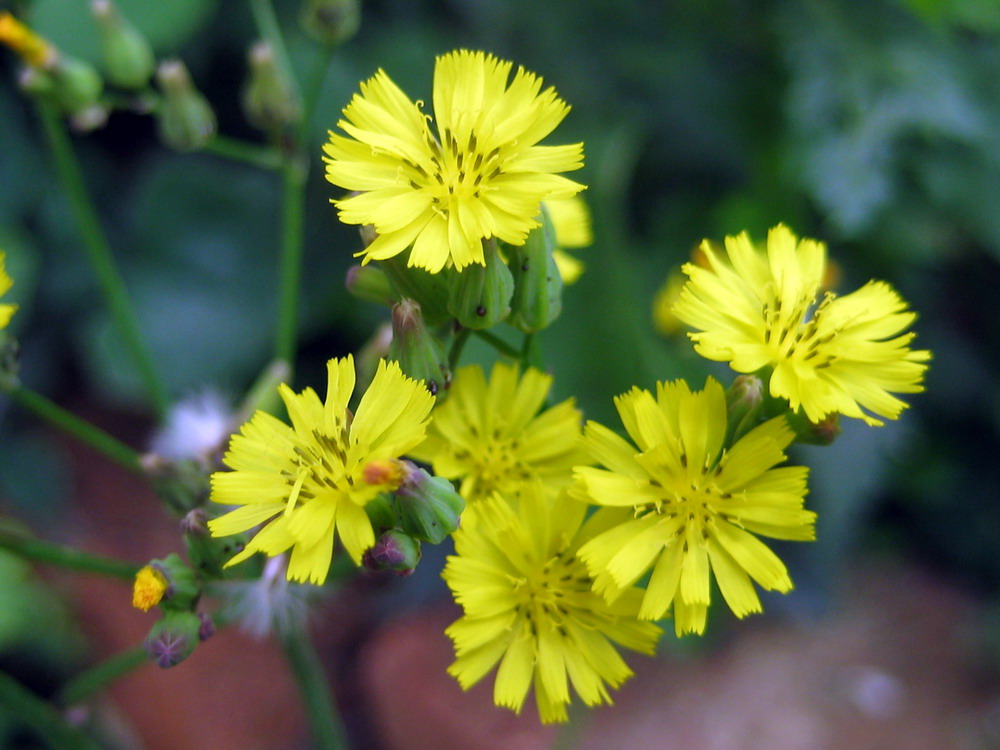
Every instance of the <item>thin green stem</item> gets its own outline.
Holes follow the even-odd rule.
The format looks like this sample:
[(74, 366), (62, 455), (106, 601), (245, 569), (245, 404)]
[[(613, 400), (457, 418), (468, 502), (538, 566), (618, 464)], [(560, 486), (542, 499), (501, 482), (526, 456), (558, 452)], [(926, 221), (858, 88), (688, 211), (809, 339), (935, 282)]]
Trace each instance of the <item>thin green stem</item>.
[(458, 364), (465, 345), (470, 337), (472, 330), (468, 328), (460, 328), (456, 333), (450, 349), (448, 359), (449, 369), (454, 371)]
[(114, 655), (85, 670), (63, 686), (58, 697), (59, 704), (63, 706), (71, 706), (79, 703), (98, 692), (128, 673), (150, 662), (150, 657), (144, 647), (138, 646)]
[(501, 354), (519, 360), (521, 357), (521, 352), (514, 347), (508, 344), (497, 336), (485, 330), (474, 330), (475, 335), (489, 344)]
[(63, 750), (100, 750), (99, 744), (69, 724), (53, 706), (26, 688), (22, 684), (5, 672), (0, 672), (0, 704), (8, 713), (30, 727), (53, 747)]
[(283, 163), (280, 154), (272, 148), (224, 136), (216, 135), (203, 149), (203, 151), (230, 160), (243, 163), (269, 171), (278, 170)]
[(121, 560), (95, 555), (72, 548), (45, 541), (5, 528), (0, 528), (0, 548), (6, 549), (33, 561), (50, 564), (82, 572), (96, 573), (129, 581), (133, 580), (140, 566)]
[(136, 473), (142, 472), (138, 453), (123, 443), (89, 422), (71, 413), (40, 394), (21, 386), (16, 386), (6, 392), (11, 400), (44, 420), (106, 456), (125, 468)]
[(522, 345), (520, 356), (522, 368), (534, 367), (538, 369), (544, 369), (538, 335), (531, 333), (526, 333)]
[(322, 665), (307, 633), (302, 631), (282, 635), (283, 649), (303, 697), (316, 748), (320, 750), (345, 750), (348, 746), (342, 722), (334, 707), (332, 696)]
[(155, 410), (161, 415), (165, 412), (168, 400), (150, 353), (142, 337), (138, 320), (129, 299), (124, 282), (115, 264), (112, 252), (90, 198), (80, 165), (73, 150), (69, 136), (58, 113), (53, 104), (39, 100), (38, 111), (57, 172), (64, 185), (91, 266), (100, 283), (107, 304)]
[(275, 358), (293, 365), (297, 343), (298, 308), (304, 238), (304, 202), (307, 173), (307, 161), (293, 154), (286, 158), (282, 171), (283, 194), (282, 199), (282, 229), (279, 274), (279, 303)]

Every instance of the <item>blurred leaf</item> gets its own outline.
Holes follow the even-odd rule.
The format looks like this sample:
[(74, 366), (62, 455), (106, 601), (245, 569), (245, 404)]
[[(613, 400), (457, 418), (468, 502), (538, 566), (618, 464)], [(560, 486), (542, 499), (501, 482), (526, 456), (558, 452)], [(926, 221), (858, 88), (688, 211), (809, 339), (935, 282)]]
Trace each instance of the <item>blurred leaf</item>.
[[(144, 34), (159, 54), (174, 54), (214, 11), (216, 0), (170, 0), (166, 2), (150, 2), (146, 0), (116, 0), (116, 5), (122, 14)], [(90, 0), (34, 0), (29, 21), (38, 32), (50, 40), (62, 51), (97, 63), (100, 59), (98, 29), (89, 9)]]

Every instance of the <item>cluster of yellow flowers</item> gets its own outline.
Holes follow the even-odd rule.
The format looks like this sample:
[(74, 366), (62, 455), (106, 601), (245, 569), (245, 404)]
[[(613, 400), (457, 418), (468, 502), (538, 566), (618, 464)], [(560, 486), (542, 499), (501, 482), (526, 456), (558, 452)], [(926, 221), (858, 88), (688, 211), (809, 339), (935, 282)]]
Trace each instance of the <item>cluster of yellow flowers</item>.
[[(672, 614), (677, 635), (704, 632), (714, 578), (723, 599), (738, 618), (762, 610), (756, 587), (787, 593), (793, 585), (785, 565), (761, 539), (812, 540), (816, 514), (804, 508), (808, 469), (786, 465), (786, 450), (797, 436), (787, 414), (818, 423), (841, 414), (881, 425), (877, 417), (895, 419), (906, 405), (893, 394), (919, 392), (930, 352), (910, 349), (913, 314), (886, 283), (870, 282), (852, 294), (819, 296), (826, 265), (826, 247), (778, 225), (759, 248), (745, 234), (725, 239), (725, 255), (704, 244), (705, 266), (689, 265), (672, 314), (696, 330), (690, 334), (699, 354), (760, 379), (750, 419), (722, 385), (710, 377), (700, 391), (681, 381), (659, 382), (654, 392), (636, 387), (614, 399), (625, 435), (583, 417), (572, 399), (548, 405), (553, 378), (535, 368), (499, 361), (488, 376), (478, 364), (461, 368), (437, 397), (395, 362), (383, 360), (355, 410), (349, 406), (356, 384), (353, 358), (330, 360), (325, 402), (312, 390), (279, 389), (292, 425), (260, 411), (232, 439), (223, 470), (212, 477), (212, 500), (235, 508), (209, 522), (213, 534), (225, 536), (261, 527), (230, 565), (259, 552), (274, 556), (289, 551), (288, 579), (322, 584), (328, 573), (336, 537), (358, 565), (384, 526), (373, 509), (408, 482), (408, 459), (428, 465), (437, 479), (453, 481), (466, 504), (443, 575), (465, 614), (447, 630), (458, 656), (449, 671), (467, 688), (496, 668), (495, 703), (519, 711), (532, 687), (542, 722), (565, 721), (571, 686), (588, 706), (611, 701), (608, 691), (632, 675), (615, 646), (651, 654), (661, 631), (655, 621)], [(540, 146), (570, 109), (537, 76), (483, 53), (458, 51), (437, 58), (433, 94), (435, 125), (380, 69), (353, 98), (325, 148), (328, 180), (352, 194), (334, 201), (344, 222), (373, 228), (371, 243), (361, 252), (364, 264), (406, 254), (408, 269), (455, 279), (489, 263), (483, 248), (497, 241), (507, 258), (550, 222), (563, 226), (564, 247), (589, 242), (589, 225), (572, 199), (584, 187), (560, 175), (583, 166), (583, 145)], [(555, 264), (563, 274), (579, 273), (563, 259)]]

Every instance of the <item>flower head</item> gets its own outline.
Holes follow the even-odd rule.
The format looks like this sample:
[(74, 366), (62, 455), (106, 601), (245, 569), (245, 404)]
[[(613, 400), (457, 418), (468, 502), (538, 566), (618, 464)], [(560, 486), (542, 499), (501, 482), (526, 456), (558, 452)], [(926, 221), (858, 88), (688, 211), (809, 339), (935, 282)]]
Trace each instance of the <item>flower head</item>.
[(448, 399), (436, 407), (426, 440), (409, 455), (432, 465), (436, 475), (461, 482), (459, 492), (471, 504), (496, 492), (513, 495), (528, 480), (539, 479), (554, 492), (569, 484), (571, 467), (587, 462), (578, 445), (582, 416), (571, 398), (540, 413), (552, 383), (552, 377), (530, 367), (520, 377), (517, 365), (496, 363), (487, 382), (483, 369), (477, 365), (460, 368), (454, 377)]
[[(5, 253), (0, 250), (0, 298), (10, 289), (13, 284), (11, 278), (7, 275), (5, 265)], [(0, 330), (6, 327), (18, 306), (13, 304), (0, 304)]]
[(392, 258), (412, 246), (408, 263), (435, 273), (452, 263), (459, 271), (470, 264), (485, 264), (481, 240), (495, 237), (514, 245), (523, 245), (529, 231), (537, 226), (541, 200), (573, 196), (584, 186), (556, 174), (582, 167), (582, 145), (542, 146), (536, 144), (552, 132), (570, 110), (551, 87), (542, 91), (542, 79), (520, 67), (509, 81), (513, 64), (484, 53), (459, 50), (436, 58), (433, 92), (436, 137), (418, 103), (412, 102), (381, 69), (365, 83), (346, 108), (338, 125), (347, 135), (332, 133), (324, 149), (327, 181), (360, 194), (334, 201), (345, 224), (373, 225), (379, 236), (362, 252), (366, 261)]
[(586, 507), (563, 494), (555, 500), (535, 483), (523, 489), (516, 508), (498, 494), (480, 503), (481, 524), (455, 532), (456, 555), (449, 558), (442, 574), (465, 614), (445, 631), (454, 642), (457, 659), (447, 670), (468, 690), (499, 663), (494, 686), (494, 703), (519, 712), (532, 684), (542, 722), (567, 721), (566, 706), (570, 701), (570, 683), (587, 706), (611, 702), (606, 686), (619, 687), (632, 673), (612, 643), (647, 654), (652, 653), (661, 630), (652, 624), (635, 618), (641, 591), (629, 590), (611, 604), (593, 591), (591, 579), (575, 552), (587, 540)]
[(782, 224), (770, 231), (765, 250), (757, 250), (746, 233), (725, 239), (727, 259), (716, 253), (707, 242), (703, 244), (709, 268), (688, 264), (683, 268), (689, 279), (673, 309), (678, 318), (699, 330), (690, 334), (699, 354), (711, 360), (726, 361), (738, 372), (749, 373), (771, 367), (770, 394), (788, 400), (792, 410), (802, 409), (809, 420), (816, 423), (834, 412), (864, 420), (871, 425), (883, 424), (869, 413), (894, 420), (907, 405), (892, 393), (920, 393), (930, 351), (909, 349), (915, 333), (903, 333), (917, 316), (887, 283), (871, 281), (855, 292), (839, 297), (830, 292), (818, 300), (826, 272), (826, 248), (820, 241), (798, 238)]
[(585, 428), (585, 442), (593, 457), (606, 468), (578, 467), (573, 495), (599, 505), (628, 509), (627, 515), (581, 547), (579, 554), (596, 580), (596, 587), (610, 599), (652, 570), (638, 617), (658, 619), (673, 605), (676, 633), (703, 632), (710, 598), (710, 571), (714, 575), (724, 599), (738, 617), (762, 610), (752, 579), (766, 589), (787, 592), (793, 587), (783, 562), (754, 535), (793, 540), (813, 540), (815, 513), (802, 509), (808, 469), (801, 467), (773, 468), (785, 460), (784, 450), (794, 437), (785, 417), (775, 418), (753, 429), (727, 450), (722, 449), (727, 426), (725, 393), (719, 383), (709, 378), (703, 391), (691, 392), (683, 380), (658, 384), (656, 396), (637, 387), (614, 401), (633, 445), (603, 426), (590, 421)]
[(310, 387), (297, 395), (285, 384), (278, 388), (292, 422), (292, 427), (261, 410), (234, 435), (223, 462), (234, 471), (213, 474), (211, 500), (240, 507), (208, 523), (214, 537), (242, 532), (262, 523), (266, 524), (227, 565), (238, 563), (258, 551), (273, 556), (291, 549), (287, 573), (289, 580), (323, 583), (328, 572), (336, 533), (356, 565), (360, 563), (364, 551), (376, 542), (373, 529), (364, 506), (381, 493), (395, 489), (388, 473), (384, 482), (368, 483), (378, 472), (366, 471), (369, 464), (397, 458), (423, 440), (433, 398), (422, 383), (405, 376), (395, 362), (380, 361), (373, 380), (353, 416), (347, 406), (355, 385), (354, 361), (352, 357), (329, 360), (327, 397), (324, 404)]

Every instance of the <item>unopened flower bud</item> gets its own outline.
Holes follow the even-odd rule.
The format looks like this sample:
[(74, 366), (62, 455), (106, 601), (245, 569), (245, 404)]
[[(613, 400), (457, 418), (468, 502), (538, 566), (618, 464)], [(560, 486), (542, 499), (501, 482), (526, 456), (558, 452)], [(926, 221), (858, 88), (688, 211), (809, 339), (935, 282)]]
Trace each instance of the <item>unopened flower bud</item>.
[(300, 22), (303, 28), (308, 34), (321, 43), (332, 45), (343, 43), (355, 35), (360, 24), (360, 0), (305, 0), (300, 10)]
[(152, 628), (144, 643), (144, 647), (152, 659), (162, 668), (169, 668), (178, 664), (191, 654), (201, 639), (200, 635), (203, 625), (202, 620), (195, 612), (185, 611), (168, 611)]
[(106, 77), (112, 83), (125, 89), (141, 89), (149, 82), (155, 67), (155, 58), (151, 46), (143, 34), (121, 16), (110, 0), (92, 0), (91, 10), (98, 23), (100, 34), (100, 43)]
[(364, 505), (364, 510), (376, 532), (393, 528), (398, 525), (398, 518), (395, 511), (389, 502), (385, 494), (381, 494)]
[(18, 84), (21, 90), (28, 94), (36, 96), (41, 96), (51, 94), (54, 89), (54, 82), (51, 76), (45, 71), (39, 68), (29, 66), (21, 69), (18, 75)]
[(272, 47), (266, 42), (260, 41), (253, 45), (248, 55), (250, 75), (243, 94), (243, 108), (249, 122), (259, 129), (270, 132), (295, 123), (301, 114), (297, 98), (291, 84), (276, 63)]
[(383, 270), (372, 265), (363, 266), (355, 265), (348, 269), (346, 276), (345, 285), (348, 292), (359, 299), (391, 307), (395, 298), (391, 283)]
[(152, 453), (141, 456), (140, 465), (159, 496), (179, 515), (204, 504), (209, 494), (209, 467), (202, 461), (191, 459), (172, 460), (158, 454)]
[(419, 304), (409, 299), (404, 299), (392, 307), (392, 323), (393, 337), (390, 349), (390, 358), (396, 359), (404, 373), (416, 379), (423, 381), (430, 392), (436, 395), (450, 386), (451, 374), (444, 345), (425, 325)]
[(511, 311), (510, 304), (514, 289), (514, 281), (511, 272), (499, 254), (495, 239), (483, 240), (485, 266), (473, 263), (451, 277), (449, 284), (448, 310), (464, 327), (476, 330), (487, 329), (506, 319)]
[(43, 38), (35, 33), (28, 27), (16, 19), (11, 13), (5, 11), (0, 14), (0, 43), (6, 45), (21, 57), (24, 62), (35, 68), (47, 68), (53, 64), (58, 55), (57, 50)]
[(159, 604), (169, 587), (169, 583), (163, 573), (151, 565), (147, 565), (139, 570), (134, 580), (132, 606), (145, 612)]
[(421, 551), (420, 542), (411, 536), (397, 529), (393, 529), (383, 533), (372, 547), (365, 552), (362, 559), (363, 565), (369, 569), (377, 571), (384, 570), (391, 570), (400, 573), (407, 574), (413, 571), (421, 558)]
[(810, 422), (803, 412), (799, 411), (788, 414), (788, 420), (796, 435), (796, 441), (804, 444), (823, 445), (831, 445), (841, 432), (839, 414), (835, 413), (830, 414), (817, 423)]
[[(52, 92), (56, 102), (65, 113), (74, 115), (96, 106), (103, 90), (103, 80), (95, 68), (82, 60), (64, 55), (60, 55), (47, 70), (53, 81)], [(102, 119), (98, 124), (104, 124)]]
[(161, 63), (157, 69), (157, 80), (164, 96), (158, 112), (158, 124), (161, 138), (166, 145), (180, 151), (195, 150), (204, 146), (216, 135), (216, 118), (208, 102), (194, 86), (185, 65), (180, 60), (168, 60)]
[(215, 634), (216, 630), (216, 626), (214, 621), (209, 614), (199, 612), (197, 615), (200, 621), (200, 626), (198, 632), (198, 639), (202, 642), (207, 640)]
[(512, 248), (509, 264), (514, 281), (514, 290), (511, 306), (510, 324), (527, 333), (536, 332), (545, 328), (555, 320), (561, 312), (563, 282), (554, 259), (555, 233), (546, 213), (542, 211), (542, 225), (530, 231), (524, 245)]
[(396, 293), (395, 299), (409, 298), (417, 302), (420, 306), (426, 324), (435, 327), (451, 319), (452, 315), (449, 311), (449, 284), (446, 273), (432, 274), (421, 268), (407, 266), (405, 257), (398, 255), (380, 262)]
[(158, 572), (167, 585), (158, 603), (166, 609), (181, 611), (187, 611), (193, 608), (201, 594), (201, 590), (194, 570), (174, 552), (161, 559), (152, 560), (146, 568), (151, 569), (153, 575)]
[(754, 375), (738, 375), (726, 393), (728, 429), (727, 436), (727, 444), (732, 445), (737, 440), (756, 426), (760, 418), (765, 399), (765, 385), (762, 379)]
[(395, 493), (397, 510), (403, 531), (418, 539), (437, 544), (458, 528), (461, 515), (465, 508), (465, 501), (455, 490), (451, 483), (445, 478), (432, 476), (422, 469), (411, 464), (411, 470)]
[(366, 483), (373, 486), (386, 486), (390, 489), (394, 489), (400, 485), (406, 475), (410, 463), (396, 459), (374, 459), (363, 466), (363, 476)]

